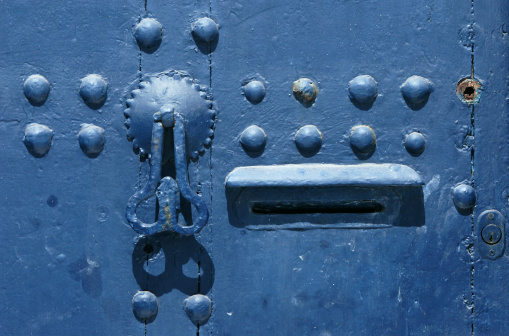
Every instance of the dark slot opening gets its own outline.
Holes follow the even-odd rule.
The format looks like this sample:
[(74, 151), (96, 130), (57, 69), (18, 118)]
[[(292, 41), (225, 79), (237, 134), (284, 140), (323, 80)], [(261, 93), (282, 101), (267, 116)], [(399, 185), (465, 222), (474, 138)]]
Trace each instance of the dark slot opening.
[(357, 213), (361, 214), (372, 213), (377, 213), (385, 211), (384, 205), (374, 200), (361, 200), (359, 201), (346, 201), (324, 202), (282, 201), (271, 202), (257, 201), (251, 203), (251, 212), (257, 214), (336, 214)]

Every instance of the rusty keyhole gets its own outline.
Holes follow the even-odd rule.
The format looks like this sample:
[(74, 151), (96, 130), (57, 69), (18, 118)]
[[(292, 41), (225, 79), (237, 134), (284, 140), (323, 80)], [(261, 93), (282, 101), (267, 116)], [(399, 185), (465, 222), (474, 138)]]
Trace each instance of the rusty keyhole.
[(456, 92), (459, 99), (463, 102), (469, 104), (475, 104), (479, 101), (481, 93), (482, 87), (480, 83), (476, 79), (468, 78), (464, 78), (458, 82), (457, 88)]

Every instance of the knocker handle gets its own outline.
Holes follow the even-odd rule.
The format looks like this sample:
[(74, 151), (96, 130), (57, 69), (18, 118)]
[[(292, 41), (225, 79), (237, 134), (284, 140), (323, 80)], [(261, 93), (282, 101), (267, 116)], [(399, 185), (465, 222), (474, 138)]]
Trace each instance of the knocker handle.
[[(208, 210), (205, 201), (190, 189), (187, 174), (187, 166), (185, 125), (184, 118), (178, 113), (171, 109), (155, 114), (152, 134), (151, 153), (149, 158), (150, 170), (148, 180), (144, 187), (133, 195), (128, 202), (126, 210), (126, 217), (132, 228), (139, 234), (148, 235), (163, 231), (173, 231), (186, 236), (200, 232), (207, 222), (208, 218)], [(174, 131), (174, 146), (176, 173), (176, 181), (170, 177), (161, 178), (161, 171), (164, 134), (164, 129), (163, 125), (171, 127), (173, 122)], [(143, 222), (136, 216), (136, 210), (140, 203), (156, 194), (159, 205), (159, 212), (157, 221), (149, 224)], [(178, 221), (178, 215), (180, 195), (196, 207), (197, 211), (197, 220), (190, 226), (181, 225)]]

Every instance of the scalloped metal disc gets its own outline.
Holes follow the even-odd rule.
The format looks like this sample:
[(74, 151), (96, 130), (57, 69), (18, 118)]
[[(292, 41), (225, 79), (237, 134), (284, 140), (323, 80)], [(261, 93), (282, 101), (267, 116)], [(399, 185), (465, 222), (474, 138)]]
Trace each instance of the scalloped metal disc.
[(211, 109), (212, 102), (207, 99), (207, 93), (193, 80), (185, 73), (172, 70), (167, 72), (147, 77), (140, 83), (138, 88), (131, 91), (132, 98), (126, 101), (127, 107), (125, 111), (127, 132), (127, 138), (133, 141), (133, 150), (143, 156), (150, 154), (153, 123), (153, 115), (166, 105), (171, 106), (185, 118), (186, 148), (188, 158), (196, 159), (203, 150), (204, 146), (210, 144), (214, 123), (215, 111)]

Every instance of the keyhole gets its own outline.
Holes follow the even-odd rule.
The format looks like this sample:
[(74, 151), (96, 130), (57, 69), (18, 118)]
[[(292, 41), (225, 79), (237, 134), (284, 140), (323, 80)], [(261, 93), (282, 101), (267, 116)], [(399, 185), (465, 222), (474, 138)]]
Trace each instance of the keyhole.
[(493, 232), (490, 232), (490, 236), (489, 239), (490, 243), (493, 243), (494, 239), (493, 236)]
[(463, 92), (463, 95), (466, 100), (473, 100), (475, 97), (475, 89), (473, 87), (469, 86), (470, 87), (466, 87)]

